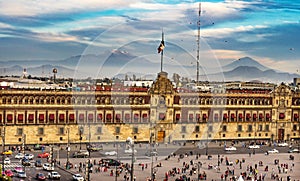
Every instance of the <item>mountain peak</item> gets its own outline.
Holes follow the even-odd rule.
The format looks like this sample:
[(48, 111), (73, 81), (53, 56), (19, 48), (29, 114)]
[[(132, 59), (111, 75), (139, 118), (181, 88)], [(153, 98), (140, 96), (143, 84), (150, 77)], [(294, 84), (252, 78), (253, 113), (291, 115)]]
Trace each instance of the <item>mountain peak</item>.
[(223, 67), (223, 70), (227, 71), (232, 70), (238, 67), (243, 66), (251, 67), (255, 67), (260, 70), (264, 71), (269, 69), (269, 68), (261, 64), (257, 61), (249, 57), (244, 57), (240, 58), (229, 64)]

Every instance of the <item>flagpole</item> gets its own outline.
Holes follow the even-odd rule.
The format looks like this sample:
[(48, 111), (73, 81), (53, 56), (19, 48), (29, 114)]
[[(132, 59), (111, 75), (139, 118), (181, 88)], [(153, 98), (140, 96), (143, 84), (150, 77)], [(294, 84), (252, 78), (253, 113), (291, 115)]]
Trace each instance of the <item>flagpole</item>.
[[(163, 48), (161, 51), (161, 73), (163, 70)], [(164, 42), (164, 33), (162, 28), (162, 42)]]

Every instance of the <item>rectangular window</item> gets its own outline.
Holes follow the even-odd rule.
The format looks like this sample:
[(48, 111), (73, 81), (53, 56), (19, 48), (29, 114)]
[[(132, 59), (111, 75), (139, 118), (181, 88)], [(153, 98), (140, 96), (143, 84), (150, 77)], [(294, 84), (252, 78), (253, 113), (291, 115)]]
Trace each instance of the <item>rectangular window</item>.
[(115, 132), (116, 134), (120, 134), (120, 127), (116, 126), (118, 127), (115, 127)]
[(265, 131), (269, 131), (269, 125), (265, 125)]
[(225, 125), (223, 125), (222, 130), (224, 132), (228, 131), (227, 130), (227, 126)]
[(280, 113), (279, 115), (279, 119), (284, 119), (285, 118), (285, 114), (284, 113)]
[(182, 126), (181, 128), (181, 132), (184, 133), (186, 133), (186, 126)]
[(58, 134), (62, 135), (66, 132), (64, 132), (64, 128), (62, 127), (60, 128), (59, 129), (59, 133)]
[(295, 123), (293, 126), (293, 131), (297, 131), (297, 125)]
[(253, 130), (253, 129), (252, 125), (248, 125), (248, 129), (247, 130), (248, 132), (252, 132)]
[(209, 132), (212, 132), (213, 130), (213, 126), (209, 126), (208, 129)]
[(195, 126), (195, 131), (196, 133), (200, 132), (200, 126)]
[(133, 134), (138, 134), (138, 127), (133, 127)]
[(40, 135), (44, 135), (44, 128), (38, 128), (38, 134)]
[(23, 128), (17, 128), (17, 134), (18, 136), (23, 135)]
[(258, 125), (258, 131), (263, 131), (263, 125)]
[(102, 127), (97, 127), (97, 132), (98, 134), (102, 134)]
[(242, 132), (243, 130), (243, 129), (242, 125), (238, 125), (237, 130), (238, 132)]

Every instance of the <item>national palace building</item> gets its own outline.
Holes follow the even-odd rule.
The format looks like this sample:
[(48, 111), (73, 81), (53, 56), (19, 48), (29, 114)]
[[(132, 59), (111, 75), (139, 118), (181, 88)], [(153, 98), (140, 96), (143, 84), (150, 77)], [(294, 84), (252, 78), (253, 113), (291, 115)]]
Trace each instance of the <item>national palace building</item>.
[(26, 144), (64, 144), (68, 142), (73, 143), (102, 143), (120, 141), (124, 141), (130, 136), (137, 142), (150, 142), (169, 143), (181, 141), (224, 140), (253, 140), (286, 141), (300, 139), (299, 119), (300, 109), (300, 93), (291, 86), (283, 84), (278, 85), (267, 83), (235, 82), (219, 84), (216, 88), (208, 90), (199, 90), (176, 87), (168, 78), (168, 73), (161, 71), (157, 76), (156, 80), (149, 86), (127, 86), (123, 84), (97, 85), (95, 89), (83, 90), (48, 89), (34, 88), (2, 87), (0, 91), (0, 125), (2, 136), (5, 135), (5, 145), (22, 145), (22, 137), (26, 134)]

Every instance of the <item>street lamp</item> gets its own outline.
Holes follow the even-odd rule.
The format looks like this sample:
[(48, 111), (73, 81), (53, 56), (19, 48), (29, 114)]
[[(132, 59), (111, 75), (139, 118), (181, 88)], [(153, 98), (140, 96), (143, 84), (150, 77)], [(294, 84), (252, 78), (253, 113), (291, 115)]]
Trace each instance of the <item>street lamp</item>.
[(82, 140), (83, 128), (81, 125), (79, 129), (79, 133), (80, 139), (79, 137), (80, 143), (80, 151), (82, 149), (81, 144)]
[(133, 181), (133, 177), (134, 167), (134, 150), (135, 152), (134, 147), (134, 140), (130, 137), (129, 136), (126, 140), (126, 143), (130, 145), (131, 147), (132, 152), (131, 165), (131, 172), (130, 173), (131, 177), (131, 181)]
[(69, 139), (69, 135), (70, 131), (68, 127), (67, 129), (68, 138), (67, 147), (67, 158), (66, 169), (69, 169), (69, 164), (70, 150)]
[[(6, 151), (5, 150), (5, 130), (6, 126), (4, 124), (2, 131), (2, 136), (1, 134), (2, 138), (2, 152)], [(5, 169), (4, 168), (4, 164), (5, 154), (2, 154), (2, 171), (3, 173)]]
[[(120, 137), (116, 136), (116, 144), (117, 156), (116, 154), (117, 158), (117, 161), (119, 161), (118, 154), (118, 138)], [(116, 163), (115, 168), (115, 181), (117, 181), (117, 174), (118, 168), (117, 170), (118, 167)]]
[(207, 125), (207, 129), (206, 138), (206, 147), (205, 154), (208, 155), (208, 135), (209, 125)]
[(202, 162), (198, 162), (197, 164), (198, 172), (198, 177), (197, 175), (198, 181), (200, 181), (200, 169), (202, 166)]

